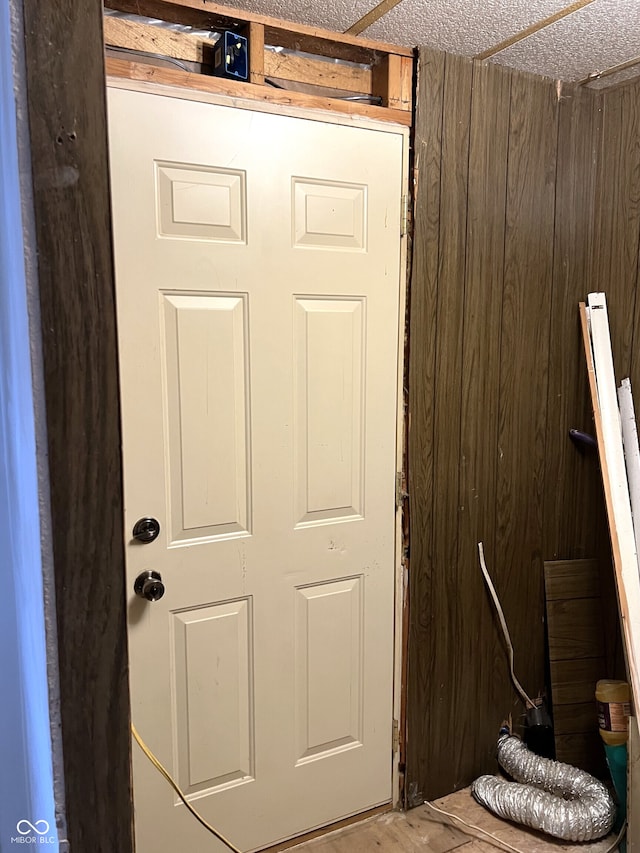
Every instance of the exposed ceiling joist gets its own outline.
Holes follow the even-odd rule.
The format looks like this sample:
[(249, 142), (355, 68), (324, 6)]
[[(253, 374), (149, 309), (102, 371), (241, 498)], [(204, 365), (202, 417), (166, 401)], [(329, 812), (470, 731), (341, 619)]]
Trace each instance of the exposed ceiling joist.
[(345, 31), (346, 34), (353, 35), (358, 35), (377, 21), (384, 15), (400, 3), (402, 0), (382, 0), (378, 4), (365, 15)]
[(550, 16), (535, 23), (513, 35), (496, 45), (475, 56), (476, 60), (483, 60), (491, 57), (522, 40), (527, 38), (545, 28), (555, 23), (565, 17), (578, 11), (595, 1), (593, 0), (578, 0)]

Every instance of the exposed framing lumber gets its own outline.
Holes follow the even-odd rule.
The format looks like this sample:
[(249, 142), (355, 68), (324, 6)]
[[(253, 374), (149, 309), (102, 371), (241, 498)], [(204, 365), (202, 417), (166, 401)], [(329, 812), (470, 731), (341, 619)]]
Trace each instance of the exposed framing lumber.
[(271, 50), (266, 50), (264, 54), (265, 75), (283, 80), (292, 81), (327, 87), (359, 94), (374, 94), (373, 83), (373, 74), (372, 69), (326, 62), (284, 53), (277, 53)]
[[(373, 71), (356, 64), (341, 64), (264, 49), (264, 28), (262, 24), (249, 23), (249, 70), (250, 82), (262, 85), (265, 77), (276, 77), (280, 80), (287, 80), (367, 95), (373, 94)], [(177, 33), (160, 27), (105, 15), (104, 24), (104, 42), (109, 47), (121, 47), (146, 53), (156, 53), (176, 59), (213, 65), (213, 40), (184, 33)], [(411, 72), (411, 60), (406, 57), (393, 57), (408, 65)], [(398, 64), (398, 77), (407, 71)], [(402, 99), (396, 95), (395, 84), (394, 91), (395, 101), (400, 103)], [(401, 91), (406, 82), (399, 79)], [(409, 97), (403, 99), (410, 101), (411, 91), (409, 87)]]
[(292, 22), (285, 21), (199, 0), (106, 0), (105, 7), (113, 9), (158, 18), (169, 21), (187, 23), (213, 29), (238, 29), (251, 22), (265, 25), (265, 43), (279, 45), (287, 48), (368, 64), (374, 63), (380, 55), (391, 53), (408, 57), (414, 56), (412, 48), (398, 46)]
[(322, 110), (392, 122), (405, 126), (411, 126), (411, 113), (406, 110), (393, 109), (292, 91), (278, 89), (182, 71), (178, 69), (166, 69), (147, 64), (116, 59), (106, 58), (106, 71), (109, 76), (145, 82), (150, 82), (199, 91), (226, 95), (232, 97), (264, 101), (283, 105)]
[(264, 84), (266, 71), (265, 68), (265, 60), (264, 25), (251, 21), (248, 25), (249, 47), (249, 82), (253, 84), (260, 85)]
[(207, 64), (212, 64), (212, 56), (208, 54), (208, 48), (212, 54), (214, 41), (206, 39), (186, 33), (174, 32), (165, 28), (111, 16), (104, 16), (104, 39), (107, 46), (121, 47), (142, 52), (153, 53), (181, 60)]
[(626, 651), (627, 662), (635, 708), (640, 708), (640, 683), (637, 663), (640, 650), (640, 585), (631, 510), (621, 437), (620, 419), (617, 401), (605, 295), (601, 293), (589, 294), (589, 308), (580, 302), (580, 313), (589, 380), (609, 524), (620, 615)]
[[(264, 86), (266, 77), (336, 91), (337, 100), (344, 93), (378, 97), (383, 108), (411, 112), (413, 96), (413, 57), (404, 49), (376, 43), (376, 50), (367, 48), (363, 57), (360, 43), (356, 48), (340, 41), (344, 36), (321, 31), (322, 38), (304, 36), (300, 42), (298, 28), (289, 30), (283, 22), (276, 27), (272, 18), (268, 25), (248, 15), (243, 19), (235, 16), (214, 21), (226, 28), (233, 27), (249, 35), (249, 83), (255, 87)], [(104, 22), (105, 45), (202, 65), (209, 80), (209, 86), (236, 86), (248, 85), (239, 81), (215, 81), (210, 72), (213, 61), (214, 40), (204, 37), (170, 30), (144, 22), (105, 15)], [(182, 7), (176, 2), (155, 0), (106, 0), (110, 7), (126, 11), (135, 4), (135, 13), (155, 15), (164, 20), (195, 24), (191, 7)], [(253, 93), (237, 91), (243, 96), (282, 102), (272, 91), (255, 89)], [(198, 20), (199, 27), (214, 26), (210, 14), (211, 7), (207, 6), (207, 16)], [(350, 101), (346, 112), (360, 113), (367, 105)], [(290, 52), (273, 51), (273, 47), (306, 51), (303, 55)], [(321, 101), (312, 105), (320, 110), (328, 108)], [(345, 112), (345, 106), (334, 106), (335, 111)], [(340, 63), (326, 61), (336, 57), (343, 59)], [(396, 121), (396, 117), (387, 113), (387, 120)], [(138, 62), (149, 61), (141, 57)], [(293, 87), (285, 90), (292, 93)]]
[(389, 108), (405, 110), (410, 110), (412, 102), (413, 66), (412, 61), (405, 57), (389, 54), (373, 69), (372, 93), (378, 95)]
[[(373, 94), (373, 73), (371, 69), (360, 65), (328, 62), (272, 50), (264, 50), (264, 26), (256, 23), (249, 23), (250, 56), (250, 83), (263, 85), (265, 76), (284, 80), (311, 84), (361, 94)], [(112, 47), (119, 47), (142, 52), (160, 54), (175, 59), (212, 65), (213, 40), (198, 36), (172, 31), (152, 25), (105, 15), (104, 22), (105, 45)], [(397, 68), (398, 82), (394, 81), (394, 103), (410, 102), (412, 61), (405, 57), (393, 57), (399, 60)], [(401, 92), (408, 88), (404, 79), (407, 64), (409, 68), (408, 97), (397, 97), (398, 84)]]

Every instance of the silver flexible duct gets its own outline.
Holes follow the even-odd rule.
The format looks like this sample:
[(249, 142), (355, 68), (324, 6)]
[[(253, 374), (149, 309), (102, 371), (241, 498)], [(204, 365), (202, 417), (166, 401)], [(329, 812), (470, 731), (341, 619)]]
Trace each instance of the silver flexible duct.
[(515, 736), (504, 734), (498, 739), (498, 760), (503, 769), (517, 782), (509, 782), (496, 776), (482, 776), (473, 783), (471, 791), (477, 801), (501, 817), (568, 841), (580, 842), (598, 839), (608, 834), (613, 825), (616, 811), (614, 803), (605, 786), (589, 774), (567, 764), (540, 757), (529, 751), (524, 743)]

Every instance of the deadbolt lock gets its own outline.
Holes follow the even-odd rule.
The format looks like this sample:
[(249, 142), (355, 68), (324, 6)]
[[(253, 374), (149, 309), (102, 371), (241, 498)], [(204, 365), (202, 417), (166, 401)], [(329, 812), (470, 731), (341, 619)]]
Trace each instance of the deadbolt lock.
[(160, 532), (160, 524), (155, 518), (147, 517), (139, 519), (134, 525), (132, 533), (134, 539), (139, 542), (145, 544), (152, 542), (157, 538)]

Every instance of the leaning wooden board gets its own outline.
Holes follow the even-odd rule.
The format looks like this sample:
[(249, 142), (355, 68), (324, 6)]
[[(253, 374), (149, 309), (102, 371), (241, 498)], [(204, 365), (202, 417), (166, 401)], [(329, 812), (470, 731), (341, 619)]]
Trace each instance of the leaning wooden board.
[[(625, 468), (620, 421), (620, 413), (618, 409), (605, 295), (601, 293), (589, 294), (589, 307), (580, 302), (580, 311), (585, 351), (610, 532), (618, 601), (635, 712), (640, 708), (640, 684), (638, 666), (640, 655), (640, 583), (627, 476)], [(637, 736), (636, 718), (631, 719), (631, 764), (628, 793), (628, 849), (637, 853), (640, 849), (640, 779), (634, 768), (637, 763)]]
[(589, 294), (589, 309), (581, 302), (580, 308), (586, 357), (610, 532), (619, 606), (632, 692), (635, 708), (640, 708), (640, 674), (637, 666), (640, 655), (640, 581), (623, 448), (609, 333), (605, 294)]

